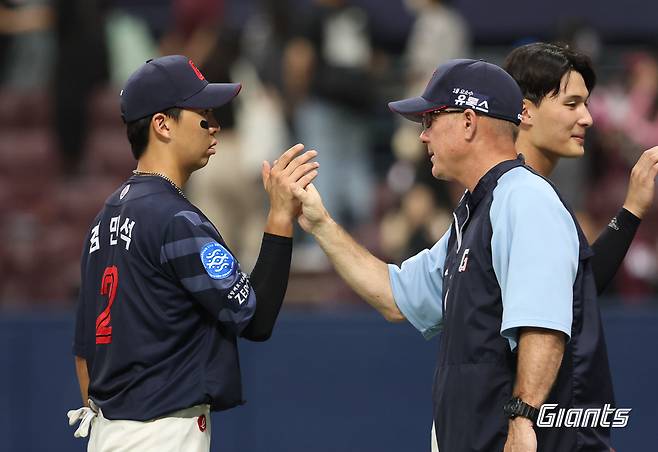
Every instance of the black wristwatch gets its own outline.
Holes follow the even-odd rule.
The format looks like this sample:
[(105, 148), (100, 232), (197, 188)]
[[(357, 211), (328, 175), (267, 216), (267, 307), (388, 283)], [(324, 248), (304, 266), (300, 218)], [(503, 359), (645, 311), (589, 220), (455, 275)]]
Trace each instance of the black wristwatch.
[(524, 417), (530, 420), (535, 424), (537, 420), (539, 413), (538, 409), (526, 403), (518, 397), (513, 397), (507, 402), (506, 402), (503, 408), (504, 413), (512, 420), (518, 416)]

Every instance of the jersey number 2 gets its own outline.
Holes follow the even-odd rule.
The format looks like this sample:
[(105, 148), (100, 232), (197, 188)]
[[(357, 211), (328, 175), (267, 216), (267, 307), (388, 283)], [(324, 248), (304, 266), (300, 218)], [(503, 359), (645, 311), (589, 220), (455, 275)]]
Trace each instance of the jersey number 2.
[(118, 270), (116, 266), (110, 266), (105, 269), (102, 277), (100, 293), (108, 296), (108, 303), (106, 307), (96, 319), (96, 344), (110, 344), (112, 341), (112, 330), (110, 313), (112, 305), (115, 299), (118, 283)]

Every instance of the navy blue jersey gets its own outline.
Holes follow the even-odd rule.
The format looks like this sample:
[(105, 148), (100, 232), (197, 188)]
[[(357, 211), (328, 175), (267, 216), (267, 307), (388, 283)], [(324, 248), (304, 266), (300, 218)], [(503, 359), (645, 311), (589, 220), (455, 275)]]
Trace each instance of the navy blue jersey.
[(73, 352), (86, 359), (90, 376), (89, 396), (109, 419), (147, 420), (198, 404), (209, 403), (213, 410), (226, 409), (243, 403), (236, 338), (250, 322), (256, 308), (256, 298), (248, 278), (212, 223), (167, 181), (157, 176), (133, 176), (109, 198), (93, 223), (85, 244), (81, 264), (82, 279)]

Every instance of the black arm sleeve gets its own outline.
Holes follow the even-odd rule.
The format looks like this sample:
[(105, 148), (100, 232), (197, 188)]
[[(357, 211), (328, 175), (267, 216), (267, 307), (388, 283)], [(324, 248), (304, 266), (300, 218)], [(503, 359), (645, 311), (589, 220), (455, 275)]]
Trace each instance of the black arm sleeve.
[(603, 292), (618, 270), (625, 256), (634, 237), (641, 220), (623, 207), (599, 236), (592, 246), (594, 253), (592, 260), (592, 265), (597, 291), (599, 295)]
[(287, 287), (292, 253), (292, 238), (279, 236), (265, 233), (263, 237), (260, 253), (250, 277), (250, 282), (256, 295), (256, 310), (249, 324), (242, 333), (242, 337), (255, 341), (265, 341), (270, 337), (284, 298)]

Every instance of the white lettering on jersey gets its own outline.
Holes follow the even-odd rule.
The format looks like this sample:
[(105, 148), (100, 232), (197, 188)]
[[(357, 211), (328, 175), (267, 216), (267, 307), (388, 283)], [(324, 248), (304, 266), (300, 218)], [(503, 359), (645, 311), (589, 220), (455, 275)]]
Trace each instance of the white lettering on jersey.
[(89, 254), (90, 254), (99, 249), (100, 249), (99, 232), (100, 226), (100, 221), (91, 231), (92, 233), (90, 239), (90, 245)]

